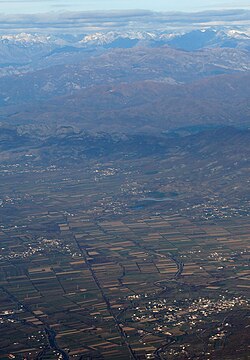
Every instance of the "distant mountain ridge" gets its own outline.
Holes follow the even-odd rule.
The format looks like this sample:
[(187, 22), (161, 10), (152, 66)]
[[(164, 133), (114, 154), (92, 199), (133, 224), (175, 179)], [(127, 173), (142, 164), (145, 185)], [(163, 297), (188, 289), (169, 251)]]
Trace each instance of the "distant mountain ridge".
[[(24, 33), (4, 35), (0, 35), (0, 66), (5, 68), (11, 66), (25, 66), (29, 65), (35, 67), (37, 60), (42, 67), (42, 63), (38, 61), (40, 57), (49, 57), (52, 62), (57, 60), (50, 56), (55, 51), (66, 56), (72, 52), (97, 51), (115, 48), (132, 48), (136, 46), (160, 47), (165, 45), (183, 50), (190, 51), (206, 48), (225, 47), (250, 50), (250, 29), (241, 30), (237, 29), (220, 29), (207, 28), (183, 33), (167, 32), (128, 31), (120, 32), (116, 31), (100, 32), (75, 36), (63, 35), (49, 35)], [(59, 62), (64, 63), (69, 61), (60, 57)]]
[(111, 43), (119, 38), (123, 38), (141, 40), (149, 40), (170, 42), (174, 39), (186, 39), (187, 36), (193, 38), (195, 41), (195, 37), (202, 39), (203, 37), (203, 45), (210, 42), (214, 37), (218, 40), (231, 39), (246, 40), (250, 40), (250, 29), (241, 30), (236, 28), (226, 29), (218, 29), (207, 27), (206, 28), (183, 32), (172, 32), (168, 31), (164, 32), (160, 31), (115, 31), (99, 32), (75, 36), (63, 35), (47, 35), (36, 33), (27, 33), (23, 32), (15, 34), (8, 34), (0, 35), (0, 43), (18, 44), (27, 46), (33, 44), (50, 43), (60, 45), (74, 44), (76, 46), (87, 44), (93, 44), (101, 46)]

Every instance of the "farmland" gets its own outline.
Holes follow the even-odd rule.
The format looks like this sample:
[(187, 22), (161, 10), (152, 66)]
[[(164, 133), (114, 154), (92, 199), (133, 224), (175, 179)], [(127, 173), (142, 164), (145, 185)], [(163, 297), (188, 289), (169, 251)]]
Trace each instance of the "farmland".
[[(1, 358), (32, 359), (189, 359), (246, 359), (248, 337), (247, 324), (249, 284), (249, 242), (250, 224), (245, 203), (232, 198), (233, 204), (227, 207), (221, 202), (222, 196), (216, 202), (214, 183), (200, 179), (201, 189), (211, 194), (209, 209), (202, 195), (199, 206), (193, 177), (184, 187), (184, 178), (178, 178), (179, 168), (172, 168), (167, 178), (169, 163), (178, 160), (174, 154), (172, 158), (154, 161), (150, 157), (120, 160), (96, 159), (81, 161), (78, 166), (43, 165), (30, 162), (14, 164), (5, 162), (1, 166), (1, 220), (0, 239), (1, 243), (0, 264), (0, 314)], [(227, 186), (232, 186), (232, 176)], [(242, 171), (242, 182), (246, 176)]]

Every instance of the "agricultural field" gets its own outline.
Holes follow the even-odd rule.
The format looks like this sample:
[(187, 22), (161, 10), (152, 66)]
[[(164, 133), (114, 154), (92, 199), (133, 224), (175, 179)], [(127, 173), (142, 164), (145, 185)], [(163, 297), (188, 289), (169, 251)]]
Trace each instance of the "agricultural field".
[(2, 165), (1, 179), (0, 278), (0, 359), (35, 359), (231, 359), (247, 359), (249, 300), (249, 246), (250, 220), (245, 214), (218, 211), (218, 207), (211, 205), (209, 213), (204, 206), (197, 207), (194, 181), (189, 187), (191, 192), (186, 195), (178, 182), (167, 181), (161, 162), (157, 170), (156, 161), (132, 160), (99, 162), (95, 160), (82, 162), (78, 167), (51, 165), (47, 167), (31, 163)]

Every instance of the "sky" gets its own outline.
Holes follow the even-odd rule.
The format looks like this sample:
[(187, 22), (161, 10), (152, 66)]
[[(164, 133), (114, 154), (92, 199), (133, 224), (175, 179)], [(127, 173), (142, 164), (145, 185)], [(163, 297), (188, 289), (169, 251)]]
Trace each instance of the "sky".
[(157, 30), (188, 29), (223, 26), (238, 26), (246, 28), (250, 31), (250, 0), (211, 0), (69, 0), (0, 0), (0, 34), (27, 32), (36, 33), (91, 33), (101, 31), (142, 30)]
[(229, 1), (221, 0), (0, 0), (0, 13), (9, 14), (24, 14), (65, 11), (92, 11), (109, 10), (142, 9), (154, 11), (179, 11), (188, 12), (201, 11), (215, 9), (250, 9), (250, 0), (233, 0)]

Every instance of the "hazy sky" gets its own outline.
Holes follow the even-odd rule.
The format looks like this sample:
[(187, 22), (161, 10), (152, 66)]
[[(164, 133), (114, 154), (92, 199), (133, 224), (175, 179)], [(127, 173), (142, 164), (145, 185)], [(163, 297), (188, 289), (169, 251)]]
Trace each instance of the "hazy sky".
[(242, 27), (250, 28), (250, 0), (203, 0), (0, 0), (0, 33), (17, 33), (21, 32), (48, 33), (90, 33), (100, 31), (112, 31), (137, 29), (138, 30), (146, 30), (187, 29), (233, 25)]
[(10, 14), (19, 13), (34, 13), (56, 11), (64, 11), (105, 10), (139, 9), (147, 9), (157, 11), (201, 11), (209, 9), (218, 9), (241, 8), (250, 9), (250, 0), (233, 0), (229, 1), (221, 0), (0, 0), (0, 13)]

